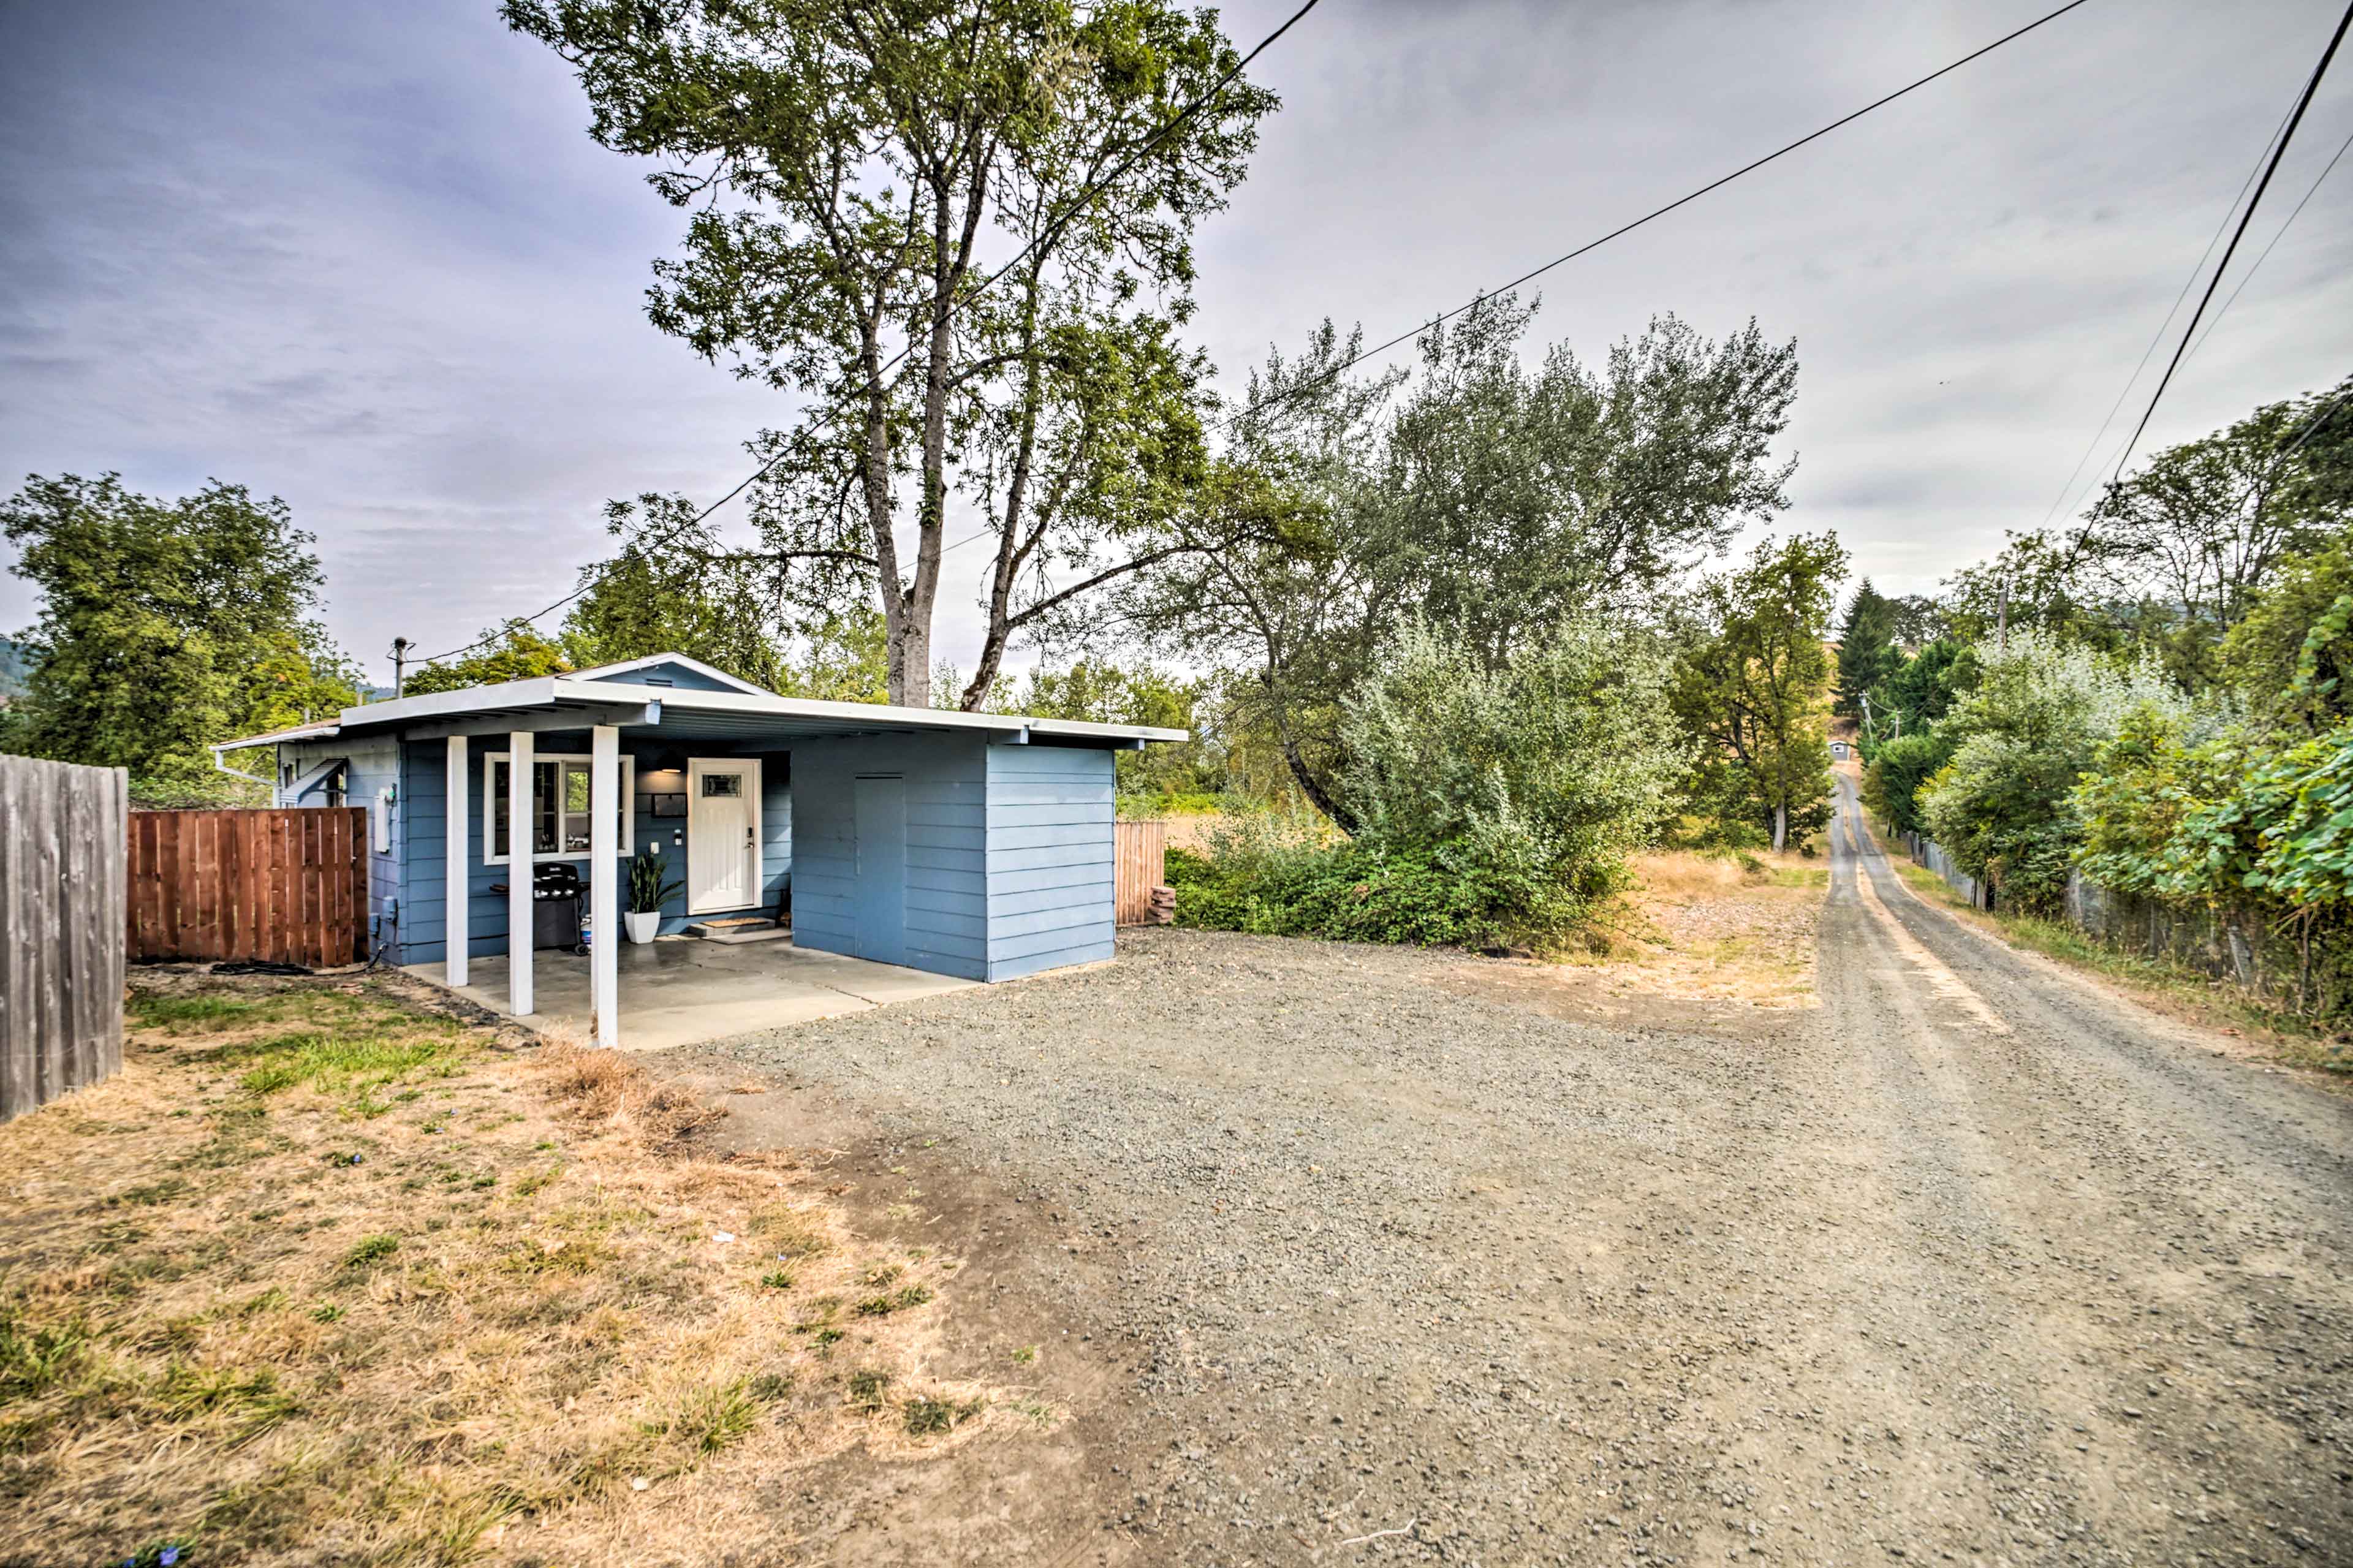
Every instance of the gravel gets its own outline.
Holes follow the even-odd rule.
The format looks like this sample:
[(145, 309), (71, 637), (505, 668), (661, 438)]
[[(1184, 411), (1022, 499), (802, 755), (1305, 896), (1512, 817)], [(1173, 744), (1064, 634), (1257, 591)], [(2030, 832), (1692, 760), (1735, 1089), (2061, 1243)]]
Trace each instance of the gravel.
[[(1544, 1011), (1522, 967), (1451, 955), (1161, 930), (1124, 935), (1115, 966), (899, 1005), (725, 1048), (830, 1090), (909, 1142), (935, 1139), (1052, 1207), (1070, 1262), (1111, 1272), (1089, 1331), (1132, 1352), (1120, 1436), (1090, 1458), (1134, 1485), (1069, 1528), (1068, 1551), (1153, 1563), (1932, 1562), (2111, 1563), (2353, 1561), (2353, 1275), (2347, 1270), (2353, 1107), (2301, 1079), (2219, 1059), (2191, 1035), (1959, 927), (1841, 838), (1820, 935), (1821, 1008), (1756, 1013), (1703, 1031), (1683, 1016), (1598, 1026)], [(2009, 1026), (2000, 1034), (1921, 965), (1921, 947)], [(1882, 909), (1857, 899), (1857, 873), (1872, 876)]]

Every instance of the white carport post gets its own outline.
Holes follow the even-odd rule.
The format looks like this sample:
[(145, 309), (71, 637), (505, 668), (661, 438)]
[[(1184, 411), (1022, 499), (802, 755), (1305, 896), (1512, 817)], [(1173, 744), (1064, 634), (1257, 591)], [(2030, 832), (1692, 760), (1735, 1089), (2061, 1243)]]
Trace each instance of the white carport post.
[[(468, 739), (461, 735), (449, 737), (447, 745), (445, 832), (445, 981), (450, 987), (460, 987), (468, 984), (470, 929), (469, 889), (470, 861), (469, 847), (470, 752)], [(489, 832), (486, 801), (485, 833)]]
[(508, 845), (510, 1009), (512, 1016), (524, 1016), (533, 1013), (533, 875), (534, 867), (533, 818), (535, 786), (534, 734), (529, 731), (510, 732)]
[(592, 931), (590, 949), (594, 1037), (598, 1047), (617, 1047), (617, 957), (621, 938), (617, 895), (619, 815), (622, 805), (619, 796), (618, 727), (612, 725), (592, 726), (591, 787), (591, 865), (589, 900)]

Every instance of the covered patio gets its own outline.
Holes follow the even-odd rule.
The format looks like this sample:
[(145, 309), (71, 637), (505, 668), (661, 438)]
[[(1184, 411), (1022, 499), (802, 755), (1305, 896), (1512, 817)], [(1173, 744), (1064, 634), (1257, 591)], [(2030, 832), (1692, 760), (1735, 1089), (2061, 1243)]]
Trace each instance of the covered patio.
[[(871, 1009), (886, 1004), (967, 989), (981, 982), (805, 949), (786, 939), (736, 944), (679, 939), (621, 947), (616, 954), (617, 1037), (630, 1051), (651, 1051), (687, 1046)], [(535, 1027), (589, 1038), (594, 1034), (595, 999), (590, 958), (544, 949), (534, 954)], [(503, 956), (470, 961), (457, 994), (494, 1011), (505, 1011), (510, 996), (509, 960)], [(445, 963), (405, 965), (406, 972), (438, 984), (449, 984)]]

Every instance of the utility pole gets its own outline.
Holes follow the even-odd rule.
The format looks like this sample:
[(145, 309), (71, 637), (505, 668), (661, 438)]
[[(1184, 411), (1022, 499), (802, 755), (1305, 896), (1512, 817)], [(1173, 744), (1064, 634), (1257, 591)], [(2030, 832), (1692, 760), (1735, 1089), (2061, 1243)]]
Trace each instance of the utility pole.
[(405, 666), (409, 649), (415, 645), (404, 637), (396, 637), (393, 641), (391, 654), (396, 672), (395, 697), (396, 700), (403, 695), (405, 683)]

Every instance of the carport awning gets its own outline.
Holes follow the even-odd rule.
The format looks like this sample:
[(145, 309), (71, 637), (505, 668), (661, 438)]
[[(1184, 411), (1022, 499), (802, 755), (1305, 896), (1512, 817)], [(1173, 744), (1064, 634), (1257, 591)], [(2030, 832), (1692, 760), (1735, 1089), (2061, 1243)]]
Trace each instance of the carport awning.
[[(305, 727), (301, 738), (318, 739), (394, 731), (411, 740), (521, 729), (543, 730), (605, 724), (659, 730), (665, 738), (776, 743), (800, 739), (902, 733), (978, 733), (1002, 739), (1121, 748), (1184, 741), (1188, 733), (1180, 729), (790, 698), (764, 692), (704, 690), (630, 681), (553, 676), (345, 708), (334, 724)], [(228, 743), (221, 749), (291, 738), (281, 734)]]

